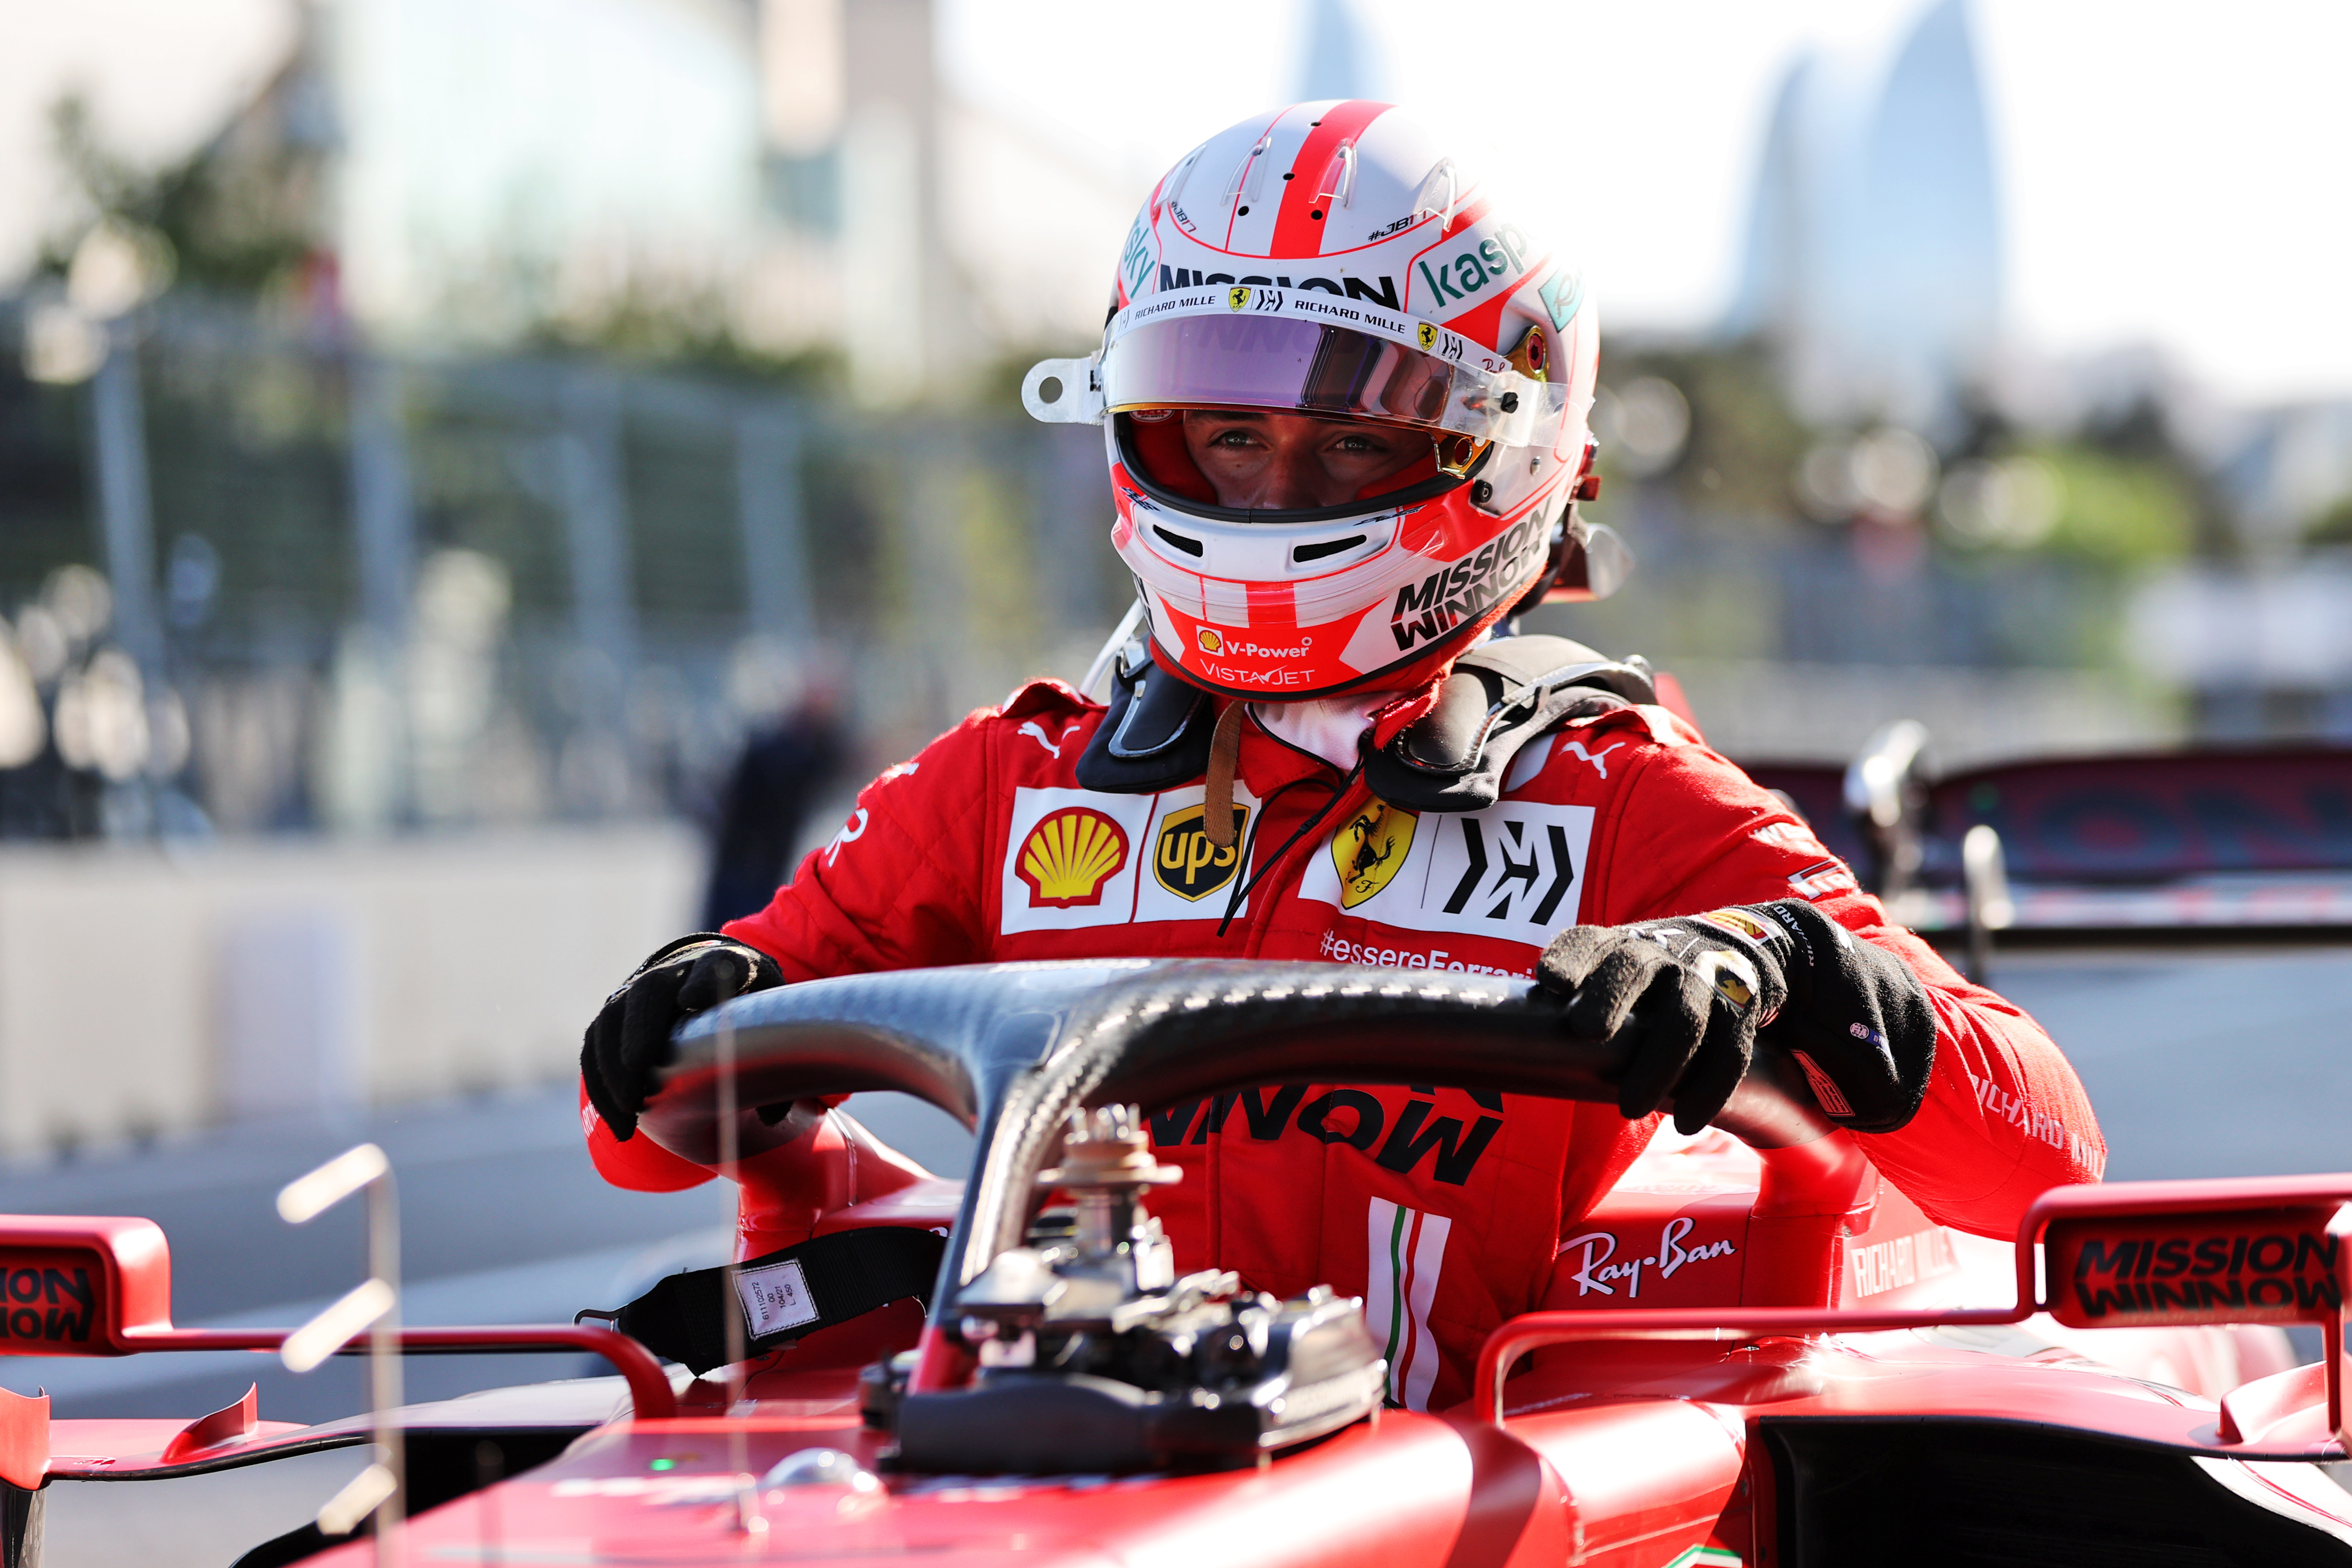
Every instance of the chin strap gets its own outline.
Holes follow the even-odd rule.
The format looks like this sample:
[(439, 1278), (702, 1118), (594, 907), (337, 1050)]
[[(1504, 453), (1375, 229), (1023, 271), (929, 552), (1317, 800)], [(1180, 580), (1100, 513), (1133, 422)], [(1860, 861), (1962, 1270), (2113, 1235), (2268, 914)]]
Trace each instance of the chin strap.
[(1228, 704), (1214, 728), (1204, 778), (1204, 810), (1203, 831), (1211, 843), (1219, 849), (1231, 848), (1236, 838), (1233, 812), (1234, 787), (1245, 702), (1237, 700)]

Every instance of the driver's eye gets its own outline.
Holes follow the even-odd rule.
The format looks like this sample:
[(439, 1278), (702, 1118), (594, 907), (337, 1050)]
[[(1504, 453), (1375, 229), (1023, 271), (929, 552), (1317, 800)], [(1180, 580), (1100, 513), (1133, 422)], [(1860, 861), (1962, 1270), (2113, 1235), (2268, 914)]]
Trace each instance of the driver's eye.
[(1211, 446), (1239, 449), (1247, 447), (1253, 444), (1253, 437), (1250, 432), (1241, 429), (1230, 429), (1219, 433), (1210, 440)]

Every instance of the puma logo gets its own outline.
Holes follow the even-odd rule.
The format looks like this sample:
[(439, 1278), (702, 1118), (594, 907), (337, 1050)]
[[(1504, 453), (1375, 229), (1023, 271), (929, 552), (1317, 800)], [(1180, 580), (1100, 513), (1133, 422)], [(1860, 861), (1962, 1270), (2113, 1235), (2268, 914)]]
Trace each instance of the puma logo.
[(1034, 739), (1040, 746), (1058, 760), (1061, 754), (1060, 747), (1050, 739), (1039, 724), (1033, 721), (1023, 723), (1018, 732)]
[(1597, 753), (1589, 752), (1581, 742), (1569, 741), (1564, 749), (1574, 753), (1593, 767), (1600, 777), (1606, 781), (1608, 777), (1605, 759), (1626, 742), (1620, 742), (1603, 748)]

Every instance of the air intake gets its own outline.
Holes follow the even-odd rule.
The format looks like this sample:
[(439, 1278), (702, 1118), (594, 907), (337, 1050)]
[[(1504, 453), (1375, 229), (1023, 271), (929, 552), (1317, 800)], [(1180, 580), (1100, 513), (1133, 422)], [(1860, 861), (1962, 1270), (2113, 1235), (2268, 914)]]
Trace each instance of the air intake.
[(1294, 563), (1303, 564), (1343, 552), (1364, 543), (1368, 536), (1360, 534), (1345, 538), (1297, 546), (1291, 553)]

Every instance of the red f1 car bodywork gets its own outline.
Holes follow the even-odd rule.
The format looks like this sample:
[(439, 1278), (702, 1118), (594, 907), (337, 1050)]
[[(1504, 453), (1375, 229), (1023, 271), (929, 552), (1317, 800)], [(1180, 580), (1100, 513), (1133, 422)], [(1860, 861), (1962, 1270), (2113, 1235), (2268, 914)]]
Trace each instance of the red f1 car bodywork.
[[(413, 1563), (918, 1563), (1765, 1565), (1866, 1563), (2352, 1563), (2352, 1495), (2344, 1489), (2344, 1301), (2352, 1269), (2352, 1176), (2116, 1184), (2046, 1194), (2011, 1247), (1945, 1230), (1885, 1185), (1852, 1143), (1760, 1072), (1715, 1132), (1652, 1150), (1561, 1249), (1546, 1308), (1503, 1325), (1483, 1352), (1475, 1399), (1440, 1414), (1343, 1404), (1359, 1362), (1218, 1386), (1174, 1373), (1142, 1394), (992, 1352), (991, 1332), (1052, 1343), (1057, 1285), (1027, 1297), (997, 1289), (1007, 1257), (1076, 1277), (1069, 1245), (1037, 1241), (1036, 1196), (1073, 1180), (1078, 1145), (1054, 1135), (1076, 1110), (1346, 1071), (1367, 1083), (1447, 1073), (1469, 1085), (1593, 1098), (1607, 1063), (1561, 1059), (1538, 996), (1509, 980), (1299, 964), (1039, 964), (849, 978), (748, 996), (681, 1034), (682, 1058), (645, 1126), (681, 1153), (707, 1148), (734, 1108), (858, 1089), (913, 1091), (963, 1115), (982, 1134), (970, 1184), (926, 1178), (824, 1217), (821, 1234), (887, 1226), (951, 1231), (929, 1317), (904, 1300), (701, 1380), (659, 1367), (636, 1342), (598, 1328), (409, 1331), (411, 1350), (559, 1345), (606, 1353), (624, 1378), (509, 1390), (405, 1411), (411, 1502), (397, 1550)], [(105, 1354), (276, 1345), (283, 1334), (173, 1331), (163, 1237), (143, 1220), (0, 1220), (0, 1278), (15, 1352)], [(0, 1394), (0, 1512), (10, 1566), (31, 1560), (42, 1487), (192, 1474), (366, 1439), (365, 1421), (302, 1428), (259, 1421), (250, 1401), (194, 1422), (49, 1421), (45, 1401)], [(1137, 1269), (1093, 1334), (1171, 1332), (1226, 1310)], [(1205, 1447), (1129, 1442), (1121, 1421), (1223, 1417), (1244, 1422)], [(1292, 1310), (1356, 1343), (1353, 1305), (1326, 1299)], [(2323, 1361), (2297, 1367), (2274, 1324), (2319, 1324)], [(501, 1445), (509, 1477), (483, 1486), (471, 1458), (486, 1437)], [(307, 1561), (358, 1563), (375, 1547), (356, 1539)], [(1342, 1404), (1301, 1415), (1317, 1387)]]

